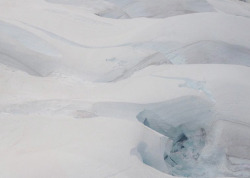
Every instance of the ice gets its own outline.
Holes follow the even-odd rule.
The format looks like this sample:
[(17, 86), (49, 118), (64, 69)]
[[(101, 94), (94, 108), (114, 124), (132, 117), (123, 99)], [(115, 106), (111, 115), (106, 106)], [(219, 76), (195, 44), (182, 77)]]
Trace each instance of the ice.
[(248, 1), (234, 0), (0, 0), (0, 159), (0, 178), (32, 178), (36, 177), (73, 178), (83, 177), (100, 178), (134, 178), (203, 177), (207, 178), (222, 177), (250, 177), (250, 123), (249, 119), (250, 87), (249, 79), (250, 73), (250, 5)]
[[(137, 116), (138, 120), (148, 127), (162, 134), (172, 140), (171, 142), (166, 142), (164, 157), (161, 158), (166, 162), (167, 167), (163, 169), (159, 169), (156, 163), (150, 160), (147, 161), (147, 164), (167, 173), (178, 176), (191, 177), (209, 177), (219, 175), (227, 175), (239, 177), (249, 177), (250, 160), (248, 155), (250, 139), (248, 137), (249, 128), (247, 125), (230, 121), (223, 120), (200, 122), (195, 121), (187, 122), (175, 127), (165, 121), (152, 111), (143, 111)], [(142, 156), (145, 157), (146, 153), (143, 153)], [(156, 158), (150, 158), (154, 160)]]
[[(137, 117), (141, 122), (141, 118), (145, 118), (143, 124), (148, 127), (155, 130), (171, 139), (173, 141), (166, 144), (168, 144), (165, 148), (164, 156), (161, 156), (164, 160), (167, 167), (163, 171), (173, 175), (184, 176), (184, 177), (188, 176), (201, 176), (205, 175), (204, 171), (201, 165), (199, 158), (205, 145), (206, 137), (206, 132), (204, 128), (200, 127), (194, 127), (190, 125), (195, 125), (198, 123), (191, 123), (183, 124), (177, 127), (174, 127), (160, 120), (158, 116), (151, 114), (153, 113), (143, 111), (143, 113), (140, 113)], [(156, 168), (159, 166), (155, 163), (150, 160), (146, 163)], [(147, 157), (145, 152), (142, 156)], [(148, 117), (150, 119), (148, 122)]]
[(208, 90), (205, 85), (207, 83), (204, 81), (197, 81), (187, 78), (179, 78), (169, 77), (159, 76), (153, 75), (153, 77), (157, 77), (166, 79), (175, 80), (182, 80), (186, 82), (184, 84), (180, 84), (179, 87), (185, 87), (200, 91), (204, 93), (211, 101), (215, 102), (215, 100), (212, 95), (211, 91)]

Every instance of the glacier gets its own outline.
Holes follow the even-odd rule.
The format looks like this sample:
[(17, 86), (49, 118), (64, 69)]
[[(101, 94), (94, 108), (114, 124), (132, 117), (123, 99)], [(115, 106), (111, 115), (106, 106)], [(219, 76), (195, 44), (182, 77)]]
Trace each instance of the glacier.
[(250, 112), (249, 108), (250, 98), (250, 34), (250, 0), (0, 0), (0, 165), (0, 177), (13, 178), (90, 178), (129, 178), (147, 177), (152, 178), (189, 177), (205, 177), (209, 178), (220, 177), (250, 177)]

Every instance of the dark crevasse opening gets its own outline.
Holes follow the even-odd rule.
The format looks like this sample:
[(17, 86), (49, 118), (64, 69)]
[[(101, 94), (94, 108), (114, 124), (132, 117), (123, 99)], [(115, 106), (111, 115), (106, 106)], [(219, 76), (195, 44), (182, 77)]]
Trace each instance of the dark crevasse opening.
[[(250, 157), (248, 156), (250, 153), (250, 139), (246, 136), (250, 134), (249, 126), (233, 122), (228, 120), (224, 120), (220, 117), (217, 118), (213, 106), (197, 97), (186, 97), (167, 103), (163, 103), (164, 106), (160, 106), (148, 108), (140, 112), (137, 116), (138, 121), (153, 130), (159, 133), (168, 139), (168, 141), (164, 140), (158, 143), (158, 147), (164, 147), (161, 149), (157, 149), (157, 143), (151, 148), (144, 147), (143, 152), (139, 149), (137, 150), (141, 156), (144, 163), (161, 171), (175, 176), (192, 177), (211, 177), (222, 176), (245, 177), (250, 177)], [(168, 110), (168, 107), (179, 110), (177, 112)], [(181, 107), (179, 107), (182, 102)]]
[[(199, 162), (199, 158), (203, 149), (205, 145), (206, 135), (206, 131), (203, 127), (194, 126), (198, 124), (190, 123), (186, 123), (175, 127), (165, 122), (156, 122), (151, 118), (156, 118), (157, 121), (159, 121), (159, 116), (153, 112), (147, 111), (142, 111), (137, 117), (146, 126), (166, 136), (171, 140), (168, 144), (162, 158), (167, 166), (165, 171), (173, 175), (180, 176), (201, 176), (205, 174), (203, 173), (199, 167), (199, 173), (194, 169), (197, 169)], [(146, 162), (150, 165), (150, 161)]]

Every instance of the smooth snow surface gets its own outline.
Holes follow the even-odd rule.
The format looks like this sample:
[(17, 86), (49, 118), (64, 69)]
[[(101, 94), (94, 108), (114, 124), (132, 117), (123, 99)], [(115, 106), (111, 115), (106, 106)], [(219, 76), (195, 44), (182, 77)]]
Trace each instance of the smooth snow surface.
[(143, 177), (154, 178), (179, 177), (250, 177), (250, 78), (250, 5), (248, 0), (34, 0), (0, 0), (0, 178), (119, 178), (138, 178)]

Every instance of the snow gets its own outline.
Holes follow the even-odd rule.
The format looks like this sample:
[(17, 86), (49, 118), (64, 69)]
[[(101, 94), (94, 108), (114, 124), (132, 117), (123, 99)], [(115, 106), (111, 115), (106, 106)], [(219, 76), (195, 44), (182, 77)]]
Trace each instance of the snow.
[(0, 177), (16, 178), (51, 177), (59, 178), (84, 177), (102, 178), (109, 177), (160, 177), (250, 177), (250, 141), (249, 137), (250, 67), (250, 3), (237, 0), (70, 0), (0, 0), (0, 158)]

